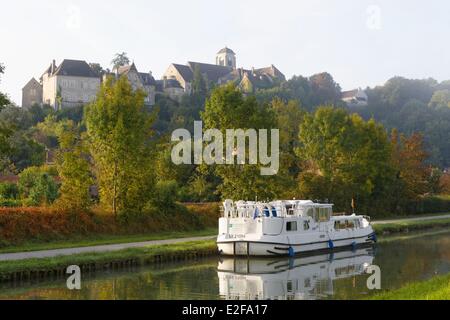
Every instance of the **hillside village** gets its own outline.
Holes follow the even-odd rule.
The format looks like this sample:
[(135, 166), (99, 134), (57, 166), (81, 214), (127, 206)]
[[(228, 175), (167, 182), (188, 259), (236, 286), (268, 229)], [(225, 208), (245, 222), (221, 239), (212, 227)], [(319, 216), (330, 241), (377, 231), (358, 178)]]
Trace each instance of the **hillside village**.
[[(117, 66), (111, 71), (103, 68), (97, 64), (79, 60), (64, 59), (58, 66), (54, 59), (38, 80), (33, 77), (22, 89), (22, 107), (29, 108), (35, 104), (42, 105), (49, 105), (55, 109), (69, 108), (86, 104), (94, 100), (101, 83), (109, 76), (117, 77), (126, 76), (134, 89), (143, 89), (147, 95), (145, 102), (146, 106), (154, 106), (157, 95), (162, 95), (179, 102), (184, 95), (192, 94), (192, 84), (197, 72), (201, 74), (207, 86), (221, 85), (231, 82), (235, 83), (244, 94), (250, 94), (259, 89), (268, 89), (286, 81), (285, 75), (271, 63), (269, 67), (245, 69), (237, 66), (236, 52), (226, 47), (217, 52), (214, 64), (189, 61), (185, 64), (171, 63), (160, 80), (156, 80), (151, 72), (140, 72), (135, 63)], [(350, 105), (362, 106), (367, 104), (367, 96), (362, 89), (342, 92), (342, 100)]]

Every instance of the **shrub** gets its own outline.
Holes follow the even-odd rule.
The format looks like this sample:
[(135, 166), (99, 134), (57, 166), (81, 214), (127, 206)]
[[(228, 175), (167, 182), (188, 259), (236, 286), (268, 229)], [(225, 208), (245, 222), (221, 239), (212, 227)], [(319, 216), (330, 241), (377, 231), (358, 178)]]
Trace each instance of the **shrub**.
[(13, 199), (8, 199), (0, 198), (0, 207), (18, 207), (22, 206), (22, 202), (21, 200)]
[(19, 174), (19, 180), (18, 187), (22, 198), (27, 200), (27, 204), (36, 206), (46, 204), (51, 204), (58, 197), (58, 187), (54, 179), (53, 172), (44, 167), (29, 167)]
[(159, 181), (156, 185), (150, 202), (153, 207), (159, 208), (159, 210), (164, 211), (168, 208), (173, 208), (175, 203), (177, 199), (178, 184), (173, 179), (168, 181)]
[(17, 199), (19, 196), (19, 190), (17, 185), (13, 183), (0, 183), (0, 199)]
[(138, 234), (164, 232), (201, 230), (206, 227), (217, 227), (217, 220), (215, 216), (219, 210), (209, 210), (207, 205), (201, 206), (202, 210), (191, 210), (182, 205), (175, 203), (173, 207), (162, 211), (156, 207), (139, 214), (128, 214), (120, 215), (118, 220), (113, 214), (102, 212), (93, 212), (61, 211), (54, 208), (31, 207), (5, 208), (0, 208), (0, 246), (19, 244), (25, 241), (48, 241), (88, 235), (98, 236), (103, 235)]

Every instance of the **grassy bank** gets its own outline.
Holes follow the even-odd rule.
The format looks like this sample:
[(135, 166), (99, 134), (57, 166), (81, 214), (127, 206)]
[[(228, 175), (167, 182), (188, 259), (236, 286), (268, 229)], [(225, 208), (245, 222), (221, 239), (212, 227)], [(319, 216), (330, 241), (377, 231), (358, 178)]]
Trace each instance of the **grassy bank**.
[(217, 248), (214, 240), (206, 241), (186, 242), (177, 244), (148, 246), (148, 247), (129, 249), (111, 252), (82, 254), (69, 256), (62, 256), (53, 258), (33, 259), (14, 261), (6, 261), (0, 263), (0, 281), (24, 280), (49, 277), (65, 277), (65, 271), (68, 265), (78, 265), (83, 272), (95, 271), (120, 268), (128, 266), (142, 266), (147, 264), (192, 259), (205, 256), (209, 256), (217, 253)]
[(49, 242), (35, 241), (25, 241), (19, 245), (9, 246), (4, 248), (0, 248), (0, 254), (3, 253), (26, 252), (33, 251), (58, 249), (80, 247), (113, 244), (150, 241), (155, 240), (160, 240), (192, 237), (209, 236), (217, 235), (217, 228), (205, 228), (207, 229), (188, 231), (184, 231), (162, 232), (131, 235), (106, 235), (102, 234), (98, 235), (88, 235), (83, 237), (79, 236), (66, 240), (58, 240)]
[(434, 277), (427, 281), (412, 283), (405, 286), (399, 289), (390, 291), (382, 292), (371, 297), (370, 299), (379, 300), (450, 300), (450, 275), (446, 275), (444, 276), (440, 276)]
[(420, 221), (407, 221), (387, 223), (373, 225), (375, 232), (379, 235), (386, 235), (405, 232), (416, 231), (420, 231), (434, 229), (445, 228), (450, 227), (450, 218), (443, 219), (436, 219)]

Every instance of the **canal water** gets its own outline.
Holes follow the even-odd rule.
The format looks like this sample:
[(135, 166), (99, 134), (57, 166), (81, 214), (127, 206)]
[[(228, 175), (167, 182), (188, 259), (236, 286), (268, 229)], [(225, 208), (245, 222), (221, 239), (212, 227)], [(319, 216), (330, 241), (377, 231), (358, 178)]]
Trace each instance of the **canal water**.
[(357, 299), (366, 297), (377, 291), (367, 289), (368, 272), (374, 264), (381, 269), (381, 289), (396, 289), (409, 282), (427, 279), (435, 275), (450, 273), (450, 230), (429, 234), (412, 234), (382, 239), (375, 247), (292, 259), (287, 258), (269, 259), (220, 259), (216, 257), (189, 262), (165, 264), (157, 266), (118, 271), (99, 272), (88, 275), (82, 275), (81, 290), (68, 290), (64, 279), (25, 283), (0, 284), (0, 299)]

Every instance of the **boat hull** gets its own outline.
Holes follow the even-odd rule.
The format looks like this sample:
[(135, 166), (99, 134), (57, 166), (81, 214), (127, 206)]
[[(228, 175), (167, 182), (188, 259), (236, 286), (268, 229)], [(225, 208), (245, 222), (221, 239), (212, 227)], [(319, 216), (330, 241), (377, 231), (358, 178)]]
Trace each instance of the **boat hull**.
[(376, 240), (375, 234), (371, 228), (367, 232), (351, 237), (343, 237), (337, 238), (321, 237), (315, 241), (314, 240), (300, 239), (296, 241), (289, 241), (289, 239), (276, 239), (279, 237), (273, 237), (267, 236), (257, 240), (245, 239), (225, 239), (219, 235), (217, 242), (218, 249), (220, 254), (228, 256), (291, 256), (316, 252), (325, 252), (359, 247), (373, 244)]

